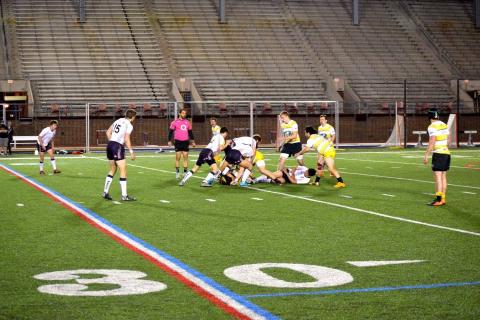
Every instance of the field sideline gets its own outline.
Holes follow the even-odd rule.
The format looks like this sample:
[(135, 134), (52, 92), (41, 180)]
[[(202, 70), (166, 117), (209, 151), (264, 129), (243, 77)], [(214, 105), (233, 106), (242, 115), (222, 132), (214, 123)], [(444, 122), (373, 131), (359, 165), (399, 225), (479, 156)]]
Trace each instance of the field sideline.
[[(2, 263), (0, 319), (24, 318), (117, 319), (139, 318), (148, 319), (225, 319), (233, 317), (249, 319), (342, 319), (375, 318), (476, 319), (480, 317), (480, 216), (476, 201), (480, 192), (480, 150), (454, 150), (445, 207), (435, 208), (424, 205), (432, 199), (434, 187), (430, 169), (421, 163), (423, 151), (341, 150), (337, 155), (337, 165), (348, 187), (339, 191), (333, 188), (334, 180), (326, 175), (319, 186), (269, 185), (254, 185), (248, 188), (217, 186), (201, 189), (199, 179), (190, 179), (186, 186), (179, 187), (173, 172), (173, 154), (139, 154), (137, 161), (129, 161), (128, 192), (140, 200), (135, 203), (119, 202), (118, 176), (110, 189), (115, 202), (104, 201), (100, 196), (107, 169), (103, 153), (83, 156), (57, 156), (57, 163), (63, 174), (39, 176), (36, 157), (26, 156), (0, 159), (0, 182), (2, 186)], [(276, 165), (278, 154), (266, 151), (267, 166), (272, 170)], [(309, 153), (306, 164), (314, 164), (315, 155)], [(207, 168), (195, 176), (203, 179)], [(196, 160), (196, 153), (192, 153), (190, 160)], [(46, 171), (51, 171), (47, 160)]]

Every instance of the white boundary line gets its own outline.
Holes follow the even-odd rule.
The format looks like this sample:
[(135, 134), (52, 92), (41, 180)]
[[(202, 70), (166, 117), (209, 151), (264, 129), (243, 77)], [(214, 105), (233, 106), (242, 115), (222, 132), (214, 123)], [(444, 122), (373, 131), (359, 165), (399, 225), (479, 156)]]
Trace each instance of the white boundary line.
[[(312, 202), (319, 203), (340, 208), (381, 217), (385, 218), (409, 223), (426, 226), (434, 228), (452, 231), (476, 236), (480, 236), (480, 233), (475, 232), (456, 228), (447, 227), (443, 226), (399, 217), (385, 214), (377, 212), (339, 204), (331, 202), (314, 199), (309, 198), (285, 193), (258, 188), (252, 187), (246, 187), (248, 189), (274, 194), (281, 195), (287, 197), (299, 199)], [(146, 167), (137, 165), (133, 165), (129, 162), (128, 166), (132, 166), (154, 171), (171, 174), (175, 172), (159, 169)], [(92, 158), (101, 161), (106, 161), (108, 160), (97, 158)], [(193, 176), (194, 177), (202, 179), (201, 177)]]
[[(367, 162), (382, 163), (397, 164), (421, 166), (428, 168), (428, 166), (421, 163), (409, 162), (392, 161), (380, 160), (369, 160), (365, 159), (349, 158), (336, 157), (335, 161), (336, 160), (349, 161), (360, 161)], [(472, 168), (465, 167), (459, 166), (451, 166), (453, 165), (449, 166), (452, 168), (461, 169), (465, 169), (472, 170)]]

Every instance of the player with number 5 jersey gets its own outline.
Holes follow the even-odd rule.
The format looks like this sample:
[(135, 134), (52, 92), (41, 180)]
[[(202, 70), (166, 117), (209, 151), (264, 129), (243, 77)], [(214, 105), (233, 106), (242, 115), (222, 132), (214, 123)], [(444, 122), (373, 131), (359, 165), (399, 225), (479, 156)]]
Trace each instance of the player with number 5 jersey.
[(126, 163), (125, 156), (125, 144), (129, 150), (132, 160), (135, 160), (135, 154), (132, 148), (130, 136), (133, 130), (133, 126), (132, 124), (136, 117), (136, 111), (131, 109), (126, 111), (125, 118), (118, 119), (111, 125), (106, 134), (109, 141), (106, 149), (107, 157), (109, 163), (110, 169), (105, 181), (103, 197), (108, 200), (113, 200), (109, 193), (110, 186), (118, 167), (120, 171), (121, 201), (135, 201), (135, 197), (130, 197), (127, 193)]

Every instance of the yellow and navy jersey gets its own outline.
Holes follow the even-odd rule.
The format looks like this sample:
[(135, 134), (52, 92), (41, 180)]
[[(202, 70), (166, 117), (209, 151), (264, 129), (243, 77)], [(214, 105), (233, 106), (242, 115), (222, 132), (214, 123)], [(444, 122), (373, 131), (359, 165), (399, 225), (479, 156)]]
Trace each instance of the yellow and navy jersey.
[(289, 141), (288, 143), (295, 143), (300, 142), (300, 138), (298, 135), (298, 126), (296, 122), (297, 121), (291, 120), (287, 123), (281, 123), (281, 129), (282, 135), (283, 137), (287, 137), (291, 136), (296, 133), (297, 133), (297, 138), (294, 139)]
[(320, 155), (324, 155), (329, 151), (333, 149), (333, 143), (329, 140), (318, 134), (312, 134), (307, 141), (307, 146), (311, 149), (313, 149), (317, 151)]
[(214, 136), (220, 134), (220, 129), (222, 128), (218, 125), (214, 126), (211, 127), (213, 137)]
[(257, 150), (255, 154), (254, 160), (253, 163), (254, 164), (260, 161), (263, 161), (265, 158), (262, 152), (261, 152)]
[(448, 126), (442, 121), (437, 120), (432, 122), (428, 129), (428, 133), (430, 137), (435, 136), (435, 141), (433, 151), (433, 153), (446, 154), (450, 154), (448, 147), (448, 141), (449, 133)]
[(323, 127), (321, 124), (318, 128), (318, 134), (322, 136), (326, 139), (331, 139), (332, 136), (335, 135), (335, 131), (334, 127), (327, 123)]

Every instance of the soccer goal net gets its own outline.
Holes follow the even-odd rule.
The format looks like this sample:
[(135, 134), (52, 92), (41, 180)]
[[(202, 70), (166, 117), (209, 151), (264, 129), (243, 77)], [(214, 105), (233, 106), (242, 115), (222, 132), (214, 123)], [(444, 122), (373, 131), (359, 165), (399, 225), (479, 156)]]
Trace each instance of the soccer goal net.
[(395, 120), (393, 128), (391, 133), (389, 137), (386, 142), (381, 146), (386, 147), (398, 147), (403, 145), (405, 140), (405, 129), (404, 116), (399, 114), (398, 110), (404, 107), (402, 102), (396, 102), (395, 107)]

